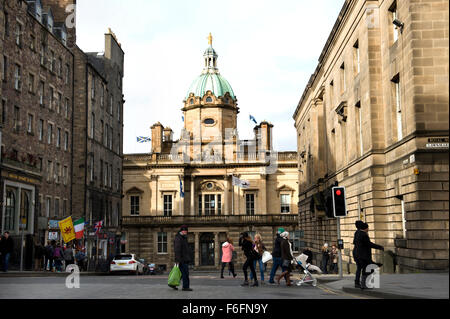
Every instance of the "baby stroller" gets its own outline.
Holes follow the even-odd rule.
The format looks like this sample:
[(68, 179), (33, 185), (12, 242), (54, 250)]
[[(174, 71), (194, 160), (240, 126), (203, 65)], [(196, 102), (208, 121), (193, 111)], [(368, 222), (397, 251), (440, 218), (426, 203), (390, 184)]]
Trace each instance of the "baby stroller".
[(302, 278), (295, 284), (298, 286), (302, 286), (300, 285), (307, 283), (311, 283), (315, 288), (317, 285), (317, 279), (313, 277), (313, 276), (310, 271), (316, 271), (320, 274), (322, 272), (319, 267), (313, 265), (306, 262), (308, 258), (308, 256), (304, 254), (302, 254), (297, 257), (294, 257), (294, 261), (297, 263), (296, 268), (299, 270), (300, 274), (304, 273), (303, 278)]

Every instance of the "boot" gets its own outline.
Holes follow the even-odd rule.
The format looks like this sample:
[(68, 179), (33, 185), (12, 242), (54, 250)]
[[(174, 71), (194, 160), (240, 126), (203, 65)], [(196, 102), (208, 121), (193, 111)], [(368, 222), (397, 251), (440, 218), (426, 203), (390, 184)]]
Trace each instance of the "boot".
[(286, 276), (286, 286), (292, 286), (290, 279), (290, 273), (287, 273)]
[(281, 278), (285, 277), (286, 273), (287, 275), (287, 270), (285, 273), (284, 271), (281, 275), (277, 276), (276, 277), (276, 281), (279, 286), (280, 282)]
[(244, 283), (240, 285), (242, 286), (249, 286), (249, 284), (248, 280), (246, 280), (243, 282)]
[(254, 287), (258, 287), (259, 286), (258, 281), (259, 280), (255, 280), (253, 285), (251, 286)]

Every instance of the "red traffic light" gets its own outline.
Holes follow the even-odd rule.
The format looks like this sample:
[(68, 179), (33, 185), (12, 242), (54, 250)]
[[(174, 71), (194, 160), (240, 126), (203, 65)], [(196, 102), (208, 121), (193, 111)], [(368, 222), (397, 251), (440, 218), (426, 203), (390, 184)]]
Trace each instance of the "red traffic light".
[(336, 195), (340, 196), (342, 194), (341, 191), (342, 190), (337, 190), (336, 193)]

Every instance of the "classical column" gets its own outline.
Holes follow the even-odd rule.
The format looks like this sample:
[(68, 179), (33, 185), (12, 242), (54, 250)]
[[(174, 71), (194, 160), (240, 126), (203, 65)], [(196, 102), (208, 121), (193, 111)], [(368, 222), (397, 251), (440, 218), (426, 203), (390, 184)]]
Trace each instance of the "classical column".
[(223, 206), (224, 208), (222, 212), (223, 215), (230, 215), (228, 202), (229, 186), (228, 176), (226, 174), (224, 177), (224, 199), (223, 197), (224, 206)]
[(195, 234), (195, 267), (197, 267), (201, 264), (199, 262), (200, 260), (200, 255), (199, 257), (200, 251), (199, 246), (199, 233), (197, 232), (193, 233)]
[(219, 233), (215, 232), (214, 235), (214, 254), (214, 264), (215, 266), (219, 266), (219, 255), (220, 257), (219, 250)]
[[(185, 194), (183, 198), (181, 195), (181, 190), (180, 188), (179, 205), (179, 216), (183, 216), (184, 214), (184, 200)], [(183, 192), (185, 192), (186, 191), (185, 186), (185, 181), (183, 176), (181, 176), (179, 177), (182, 183)]]
[(191, 196), (190, 210), (190, 214), (191, 216), (195, 216), (195, 181), (195, 176), (192, 176), (191, 174), (191, 186), (190, 190)]
[(260, 210), (260, 214), (266, 215), (267, 213), (267, 176), (269, 176), (265, 174), (261, 174), (261, 181), (262, 185), (261, 189), (261, 193), (260, 204), (261, 202)]
[(158, 215), (157, 212), (157, 201), (158, 195), (157, 184), (158, 176), (152, 175), (151, 178), (151, 209), (151, 215), (154, 216)]

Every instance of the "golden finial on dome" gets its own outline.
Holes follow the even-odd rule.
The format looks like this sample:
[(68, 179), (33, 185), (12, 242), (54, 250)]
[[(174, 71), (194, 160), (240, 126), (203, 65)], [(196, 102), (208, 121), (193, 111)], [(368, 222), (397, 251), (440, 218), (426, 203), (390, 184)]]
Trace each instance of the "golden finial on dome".
[(212, 47), (213, 38), (211, 33), (209, 33), (208, 40), (209, 45), (211, 45)]

